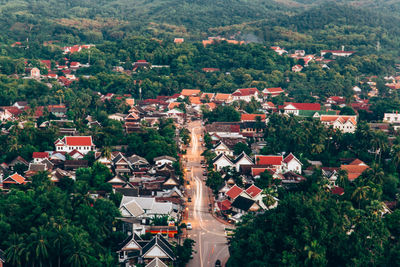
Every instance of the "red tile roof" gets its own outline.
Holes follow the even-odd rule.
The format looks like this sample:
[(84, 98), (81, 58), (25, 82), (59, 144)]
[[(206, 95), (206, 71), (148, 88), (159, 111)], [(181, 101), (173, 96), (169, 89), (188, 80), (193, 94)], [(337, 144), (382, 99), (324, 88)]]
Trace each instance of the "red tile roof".
[(293, 159), (295, 158), (293, 154), (291, 153), (286, 157), (285, 158), (283, 161), (284, 163), (288, 163)]
[(251, 169), (251, 173), (253, 177), (256, 176), (261, 175), (261, 173), (265, 172), (265, 170), (269, 169), (266, 167), (252, 167)]
[(229, 189), (226, 193), (227, 197), (228, 196), (232, 199), (234, 199), (240, 195), (243, 191), (244, 190), (240, 188), (236, 185), (235, 185)]
[(236, 96), (244, 96), (255, 95), (253, 94), (258, 93), (258, 89), (256, 88), (241, 88), (243, 89), (238, 89), (231, 95)]
[(261, 121), (265, 121), (266, 117), (266, 114), (241, 114), (241, 121), (254, 121), (258, 120), (255, 118), (260, 117), (261, 119)]
[(218, 207), (221, 211), (225, 211), (230, 210), (231, 206), (231, 202), (229, 200), (225, 200), (221, 202), (217, 202)]
[(342, 165), (341, 168), (342, 170), (346, 170), (348, 174), (348, 178), (351, 182), (352, 181), (358, 178), (365, 170), (369, 168), (369, 166), (357, 165)]
[(92, 137), (90, 136), (66, 136), (68, 137), (64, 137), (62, 141), (69, 146), (93, 146), (92, 139)]
[(25, 178), (17, 173), (14, 173), (14, 174), (6, 178), (3, 182), (4, 183), (12, 183), (14, 182), (8, 180), (12, 180), (14, 181), (18, 184), (25, 184), (26, 182)]
[(262, 190), (256, 186), (255, 185), (251, 185), (250, 187), (246, 189), (246, 193), (247, 193), (252, 197), (254, 198), (256, 196), (262, 192)]
[(336, 186), (337, 187), (333, 187), (331, 190), (331, 193), (337, 195), (343, 195), (344, 193), (344, 189), (340, 187)]
[(321, 108), (320, 104), (316, 103), (285, 103), (285, 105), (281, 107), (283, 107), (283, 108), (289, 105), (293, 105), (296, 109), (301, 110), (311, 110), (320, 111), (321, 109)]
[(47, 68), (49, 71), (51, 68), (51, 60), (41, 60), (40, 62), (44, 64)]
[(198, 89), (184, 89), (181, 91), (181, 95), (184, 96), (191, 96), (198, 95), (202, 92)]
[(256, 155), (255, 157), (255, 161), (256, 165), (281, 165), (283, 160), (283, 157), (281, 156), (272, 156)]
[(49, 153), (47, 152), (33, 152), (32, 158), (47, 158), (49, 157)]
[(277, 87), (275, 88), (266, 88), (265, 91), (266, 93), (273, 94), (277, 94), (284, 93), (284, 91), (281, 87)]

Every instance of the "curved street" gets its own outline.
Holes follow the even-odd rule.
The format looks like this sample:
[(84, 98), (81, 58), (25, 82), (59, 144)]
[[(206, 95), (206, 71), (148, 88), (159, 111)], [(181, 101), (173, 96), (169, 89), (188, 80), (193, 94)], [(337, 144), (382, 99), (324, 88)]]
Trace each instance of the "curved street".
[(201, 154), (203, 150), (200, 140), (203, 130), (201, 121), (195, 121), (187, 125), (191, 135), (191, 146), (188, 148), (186, 157), (187, 161), (185, 168), (187, 169), (187, 178), (191, 184), (186, 185), (186, 189), (192, 201), (187, 203), (188, 210), (184, 222), (191, 222), (193, 229), (187, 231), (188, 237), (196, 241), (195, 248), (196, 253), (193, 255), (193, 259), (188, 264), (188, 266), (199, 267), (207, 267), (215, 265), (216, 260), (220, 260), (224, 266), (229, 257), (227, 241), (225, 234), (225, 227), (230, 227), (214, 218), (210, 211), (210, 201), (211, 193), (205, 184), (203, 173), (204, 170), (201, 166)]

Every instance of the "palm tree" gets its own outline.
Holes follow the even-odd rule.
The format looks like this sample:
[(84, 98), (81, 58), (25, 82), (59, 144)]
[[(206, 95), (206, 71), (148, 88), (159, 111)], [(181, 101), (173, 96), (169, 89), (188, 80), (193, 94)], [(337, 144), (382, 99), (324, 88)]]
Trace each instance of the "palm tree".
[(25, 253), (25, 245), (24, 240), (25, 240), (24, 236), (20, 235), (16, 233), (12, 233), (9, 239), (10, 241), (6, 243), (8, 247), (5, 251), (5, 254), (7, 262), (13, 265), (17, 266), (21, 266), (21, 264), (22, 254)]
[(278, 192), (276, 186), (271, 186), (263, 190), (263, 194), (265, 195), (262, 200), (263, 200), (263, 202), (267, 207), (268, 208), (276, 203), (276, 200), (278, 196)]
[(79, 267), (88, 266), (90, 255), (87, 253), (88, 247), (87, 243), (82, 235), (76, 235), (70, 234), (70, 240), (69, 245), (66, 250), (68, 256), (66, 260), (67, 263), (72, 267)]
[(318, 265), (322, 266), (326, 264), (326, 261), (325, 252), (324, 248), (319, 245), (317, 240), (313, 240), (310, 245), (306, 245), (304, 248), (304, 249), (307, 253), (307, 257), (306, 262), (311, 263), (310, 265)]
[(396, 170), (397, 170), (400, 163), (400, 144), (397, 144), (395, 145), (391, 148), (392, 160), (396, 168)]
[(104, 146), (102, 150), (102, 156), (109, 160), (111, 159), (111, 148), (108, 146)]
[(54, 234), (54, 238), (52, 241), (52, 246), (56, 252), (57, 256), (57, 266), (60, 267), (61, 261), (61, 255), (64, 242), (66, 238), (65, 232), (62, 225), (54, 222), (52, 234), (53, 233)]
[(48, 259), (49, 253), (48, 255), (49, 244), (47, 238), (48, 234), (42, 226), (37, 227), (39, 228), (31, 228), (31, 233), (28, 237), (27, 239), (29, 242), (27, 246), (28, 253), (27, 254), (27, 259), (31, 258), (31, 261), (34, 262), (37, 260), (39, 261), (39, 265), (42, 266), (45, 260), (50, 260)]
[(367, 198), (367, 194), (371, 189), (371, 187), (369, 186), (360, 186), (355, 189), (351, 197), (351, 198), (357, 202), (360, 210), (360, 205), (361, 201)]

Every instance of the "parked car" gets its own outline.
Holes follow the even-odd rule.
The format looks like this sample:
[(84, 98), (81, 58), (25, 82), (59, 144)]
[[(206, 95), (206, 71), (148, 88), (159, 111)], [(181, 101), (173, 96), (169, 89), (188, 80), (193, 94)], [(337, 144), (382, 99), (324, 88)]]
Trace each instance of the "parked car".
[(215, 265), (215, 267), (221, 267), (222, 265), (221, 266), (221, 261), (220, 260), (216, 260)]
[(192, 202), (191, 197), (188, 197), (188, 202)]
[(192, 226), (191, 223), (187, 223), (186, 226), (187, 231), (188, 230), (192, 230)]

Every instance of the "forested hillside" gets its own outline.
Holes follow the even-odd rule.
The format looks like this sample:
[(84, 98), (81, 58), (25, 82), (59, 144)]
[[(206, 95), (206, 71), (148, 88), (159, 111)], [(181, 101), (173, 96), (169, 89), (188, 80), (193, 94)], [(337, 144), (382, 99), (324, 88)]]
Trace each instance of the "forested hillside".
[(220, 35), (248, 41), (265, 42), (282, 45), (288, 48), (302, 46), (311, 52), (326, 48), (338, 49), (343, 45), (348, 49), (353, 49), (363, 53), (379, 52), (388, 50), (395, 53), (400, 42), (398, 25), (400, 24), (400, 4), (395, 1), (338, 1), (302, 0), (293, 1), (261, 0), (252, 1), (242, 0), (225, 0), (211, 1), (187, 0), (183, 1), (171, 0), (162, 1), (130, 0), (95, 1), (93, 0), (77, 1), (70, 0), (66, 1), (22, 0), (18, 1), (2, 0), (0, 10), (0, 41), (7, 43), (18, 41), (44, 41), (55, 40), (68, 44), (80, 42), (100, 43), (105, 40), (117, 40), (133, 34), (142, 34), (160, 38), (184, 37), (189, 40), (199, 40), (211, 35)]

